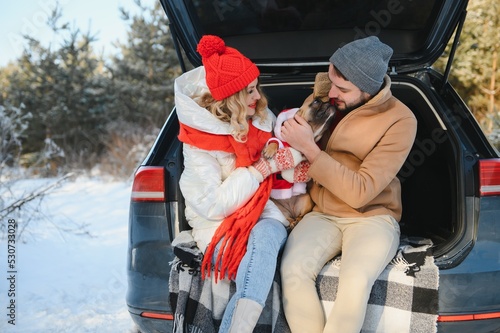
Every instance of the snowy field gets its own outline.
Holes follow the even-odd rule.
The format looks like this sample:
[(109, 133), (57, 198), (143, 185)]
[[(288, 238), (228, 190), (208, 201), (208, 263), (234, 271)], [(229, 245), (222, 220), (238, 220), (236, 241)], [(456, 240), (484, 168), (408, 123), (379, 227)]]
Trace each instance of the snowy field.
[[(2, 229), (0, 244), (0, 305), (1, 311), (0, 332), (30, 333), (57, 332), (128, 333), (137, 332), (126, 308), (125, 296), (127, 288), (126, 269), (128, 214), (131, 182), (105, 181), (85, 177), (64, 181), (40, 201), (31, 201), (29, 214), (12, 212), (2, 224), (10, 226), (10, 230)], [(13, 196), (56, 182), (58, 179), (22, 180), (11, 187)], [(14, 221), (18, 222), (18, 234), (23, 224), (29, 223), (20, 235), (12, 236)], [(15, 259), (14, 266), (10, 267), (11, 260)]]

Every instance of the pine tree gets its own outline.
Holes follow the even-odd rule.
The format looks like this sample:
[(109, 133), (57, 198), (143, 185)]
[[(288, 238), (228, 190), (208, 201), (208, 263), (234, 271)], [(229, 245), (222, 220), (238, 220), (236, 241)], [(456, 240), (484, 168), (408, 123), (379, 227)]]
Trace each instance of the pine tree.
[(498, 69), (498, 62), (500, 47), (500, 5), (497, 0), (470, 0), (468, 7), (468, 12), (455, 57), (450, 77), (450, 81), (456, 88), (480, 123), (487, 134), (500, 127), (499, 103), (498, 94), (500, 87), (500, 73)]
[(142, 11), (131, 18), (129, 13), (122, 9), (122, 18), (131, 23), (126, 44), (120, 44), (121, 54), (112, 59), (112, 63), (108, 67), (111, 73), (116, 96), (115, 112), (121, 119), (138, 124), (160, 127), (166, 119), (173, 106), (173, 81), (181, 72), (165, 14), (161, 7), (159, 2), (152, 8), (143, 7), (139, 1), (135, 1)]
[(45, 139), (53, 139), (66, 152), (67, 162), (86, 163), (90, 158), (89, 154), (97, 154), (102, 147), (94, 140), (95, 136), (90, 133), (101, 130), (107, 118), (106, 111), (107, 102), (110, 98), (108, 94), (108, 79), (99, 72), (100, 60), (94, 55), (91, 45), (94, 39), (89, 33), (83, 34), (77, 29), (65, 31), (66, 37), (59, 48), (54, 51), (49, 47), (42, 46), (37, 40), (30, 38), (28, 47), (18, 61), (18, 70), (11, 74), (9, 79), (8, 99), (10, 104), (15, 105), (23, 104), (25, 112), (33, 115), (29, 125), (23, 145), (25, 152), (41, 152), (45, 146)]

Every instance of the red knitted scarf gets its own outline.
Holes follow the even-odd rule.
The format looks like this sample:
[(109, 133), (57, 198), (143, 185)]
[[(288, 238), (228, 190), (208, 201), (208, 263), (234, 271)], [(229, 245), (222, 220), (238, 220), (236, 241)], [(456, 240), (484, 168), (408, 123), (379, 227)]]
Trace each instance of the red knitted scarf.
[[(272, 186), (272, 177), (266, 177), (250, 200), (232, 214), (226, 217), (216, 231), (205, 252), (201, 268), (202, 277), (210, 276), (213, 255), (216, 245), (222, 241), (215, 263), (215, 281), (222, 279), (227, 275), (231, 280), (235, 278), (239, 264), (246, 251), (250, 231), (257, 222), (269, 198)], [(247, 167), (260, 158), (261, 151), (267, 141), (271, 137), (271, 133), (258, 130), (249, 120), (249, 130), (247, 143), (236, 142), (231, 135), (215, 135), (197, 130), (180, 123), (179, 140), (205, 150), (219, 150), (236, 154), (236, 167)]]

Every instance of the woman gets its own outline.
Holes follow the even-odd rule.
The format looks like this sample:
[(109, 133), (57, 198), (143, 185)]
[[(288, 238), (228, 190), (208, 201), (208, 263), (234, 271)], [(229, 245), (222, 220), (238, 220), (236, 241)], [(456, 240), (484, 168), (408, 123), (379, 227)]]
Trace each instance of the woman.
[(261, 158), (261, 151), (271, 135), (275, 117), (267, 107), (267, 102), (258, 85), (259, 70), (256, 65), (234, 48), (227, 47), (222, 39), (216, 36), (207, 35), (200, 40), (197, 50), (202, 56), (203, 66), (187, 72), (175, 81), (176, 108), (180, 124), (179, 139), (183, 142), (184, 170), (180, 180), (180, 187), (186, 202), (186, 217), (192, 229), (192, 235), (198, 246), (205, 253), (201, 271), (204, 276), (210, 276), (212, 268), (216, 279), (228, 277), (236, 281), (236, 292), (229, 301), (223, 316), (219, 332), (252, 332), (260, 316), (272, 284), (279, 252), (287, 237), (286, 227), (288, 223), (284, 216), (269, 198), (271, 186), (270, 174), (295, 166), (300, 162), (300, 153), (289, 149), (280, 151), (276, 160), (267, 161)]

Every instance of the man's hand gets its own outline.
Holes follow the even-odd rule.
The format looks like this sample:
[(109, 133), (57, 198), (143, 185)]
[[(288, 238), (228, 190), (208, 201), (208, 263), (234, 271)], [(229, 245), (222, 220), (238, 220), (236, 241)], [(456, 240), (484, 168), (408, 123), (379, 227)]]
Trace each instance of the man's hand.
[(321, 151), (317, 145), (314, 140), (313, 132), (310, 126), (304, 118), (298, 115), (295, 115), (294, 118), (288, 120), (283, 123), (281, 129), (281, 135), (284, 141), (286, 141), (291, 146), (301, 152), (302, 152), (309, 162), (313, 162), (318, 155)]

